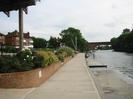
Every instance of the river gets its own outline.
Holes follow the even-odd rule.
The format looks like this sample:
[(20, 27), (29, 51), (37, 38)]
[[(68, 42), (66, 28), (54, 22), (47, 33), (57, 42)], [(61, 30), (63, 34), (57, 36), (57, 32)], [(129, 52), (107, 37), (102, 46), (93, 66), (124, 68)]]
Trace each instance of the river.
[(112, 50), (97, 50), (95, 53), (95, 57), (94, 59), (99, 62), (103, 64), (109, 65), (108, 66), (108, 67), (119, 71), (125, 75), (126, 75), (131, 78), (133, 79), (133, 54), (129, 53), (120, 52), (116, 52)]

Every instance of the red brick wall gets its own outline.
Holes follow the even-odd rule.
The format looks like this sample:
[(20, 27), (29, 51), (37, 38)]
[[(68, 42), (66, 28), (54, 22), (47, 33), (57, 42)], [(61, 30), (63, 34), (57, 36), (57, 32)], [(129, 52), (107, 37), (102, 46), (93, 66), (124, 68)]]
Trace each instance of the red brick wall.
[(5, 38), (6, 44), (11, 46), (15, 46), (19, 45), (19, 41), (18, 37), (13, 37), (15, 36), (11, 37), (7, 37)]

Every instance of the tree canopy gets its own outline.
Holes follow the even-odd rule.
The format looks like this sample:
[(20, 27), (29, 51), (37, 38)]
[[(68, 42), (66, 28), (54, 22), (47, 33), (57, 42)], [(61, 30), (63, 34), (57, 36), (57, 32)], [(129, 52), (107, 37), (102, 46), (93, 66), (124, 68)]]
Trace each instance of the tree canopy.
[(32, 37), (33, 41), (33, 44), (34, 48), (46, 48), (47, 42), (46, 40), (42, 38), (38, 38)]
[(63, 32), (60, 33), (60, 34), (62, 42), (64, 45), (72, 48), (76, 50), (83, 51), (87, 50), (88, 44), (87, 46), (87, 41), (83, 38), (82, 34), (79, 29), (76, 29), (72, 27), (69, 28), (61, 31)]
[(115, 38), (112, 38), (111, 40), (112, 48), (116, 51), (122, 51), (129, 52), (133, 52), (133, 29), (131, 32), (130, 29), (124, 29), (122, 33), (119, 37)]
[(53, 37), (51, 36), (48, 42), (48, 47), (54, 49), (56, 49), (60, 47), (60, 39), (55, 37)]

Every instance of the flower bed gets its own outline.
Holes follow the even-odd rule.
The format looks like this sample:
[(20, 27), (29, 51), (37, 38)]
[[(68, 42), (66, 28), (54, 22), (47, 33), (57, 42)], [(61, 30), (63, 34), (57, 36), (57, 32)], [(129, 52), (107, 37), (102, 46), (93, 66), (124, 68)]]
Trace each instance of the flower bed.
[(16, 55), (12, 56), (0, 56), (0, 88), (27, 88), (36, 87), (43, 83), (46, 80), (57, 70), (62, 66), (62, 62), (65, 63), (73, 56), (73, 50), (67, 47), (65, 47), (59, 49), (56, 54), (54, 52), (50, 51), (41, 51), (41, 50), (33, 52), (30, 50), (26, 50), (18, 52)]

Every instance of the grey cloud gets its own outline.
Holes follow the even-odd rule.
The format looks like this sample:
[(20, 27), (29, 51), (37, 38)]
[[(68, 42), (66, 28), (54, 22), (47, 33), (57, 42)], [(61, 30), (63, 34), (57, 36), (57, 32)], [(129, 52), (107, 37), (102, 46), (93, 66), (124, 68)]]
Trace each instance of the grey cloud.
[(112, 28), (116, 27), (116, 24), (112, 22), (104, 24), (105, 27)]
[[(109, 40), (112, 36), (116, 36), (112, 33), (121, 33), (121, 29), (123, 29), (123, 27), (128, 27), (133, 24), (132, 23), (133, 11), (130, 9), (133, 9), (132, 3), (133, 1), (131, 0), (43, 0), (35, 6), (31, 7), (29, 7), (29, 11), (28, 15), (25, 15), (24, 20), (24, 31), (28, 31), (32, 33), (32, 35), (47, 38), (52, 35), (57, 36), (58, 36), (59, 32), (62, 30), (71, 26), (72, 27), (79, 28), (82, 32), (85, 37), (88, 41), (103, 41), (108, 39)], [(0, 32), (5, 31), (3, 32), (13, 31), (15, 28), (18, 29), (18, 24), (17, 20), (18, 18), (17, 11), (15, 15), (14, 12), (13, 12), (8, 20), (6, 20), (7, 18), (6, 16), (0, 13)]]

